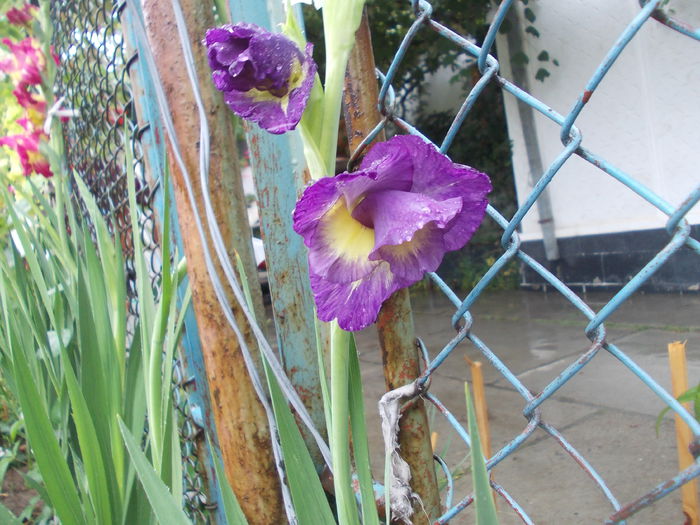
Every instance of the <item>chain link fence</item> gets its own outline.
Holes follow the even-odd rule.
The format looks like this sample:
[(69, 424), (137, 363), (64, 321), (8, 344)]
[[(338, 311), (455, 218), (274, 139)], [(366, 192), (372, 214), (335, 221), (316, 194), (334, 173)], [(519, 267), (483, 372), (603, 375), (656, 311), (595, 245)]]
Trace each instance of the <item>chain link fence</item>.
[[(542, 408), (562, 386), (574, 378), (596, 355), (608, 353), (624, 365), (648, 388), (684, 419), (694, 434), (696, 452), (700, 425), (687, 411), (619, 347), (607, 340), (605, 322), (662, 267), (667, 263), (674, 253), (685, 247), (700, 256), (700, 242), (692, 236), (686, 215), (700, 200), (700, 186), (693, 189), (678, 206), (673, 206), (634, 177), (585, 147), (576, 121), (583, 108), (624, 49), (644, 24), (662, 23), (688, 37), (687, 46), (699, 45), (700, 31), (681, 21), (671, 18), (660, 9), (660, 1), (641, 2), (637, 16), (630, 20), (589, 80), (569, 113), (563, 114), (500, 74), (500, 65), (493, 48), (497, 34), (510, 10), (519, 4), (511, 0), (501, 1), (481, 48), (467, 35), (461, 35), (438, 22), (439, 10), (426, 0), (411, 0), (415, 18), (385, 75), (380, 74), (381, 86), (378, 103), (384, 119), (351, 156), (356, 159), (388, 124), (428, 140), (419, 130), (395, 112), (396, 91), (401, 82), (399, 71), (402, 60), (417, 34), (430, 31), (461, 49), (476, 61), (481, 76), (468, 94), (441, 143), (435, 146), (447, 153), (458, 131), (480, 100), (480, 96), (489, 85), (498, 84), (505, 97), (513, 97), (560, 127), (561, 147), (559, 155), (536, 176), (536, 183), (510, 220), (491, 205), (487, 211), (488, 218), (502, 230), (502, 253), (465, 298), (459, 297), (436, 273), (430, 276), (454, 307), (452, 322), (456, 333), (431, 360), (427, 349), (420, 343), (427, 366), (417, 381), (419, 394), (436, 408), (465, 444), (470, 447), (469, 434), (440, 399), (430, 391), (430, 381), (440, 380), (433, 375), (462, 342), (473, 346), (508, 382), (522, 398), (522, 414), (528, 419), (522, 431), (488, 459), (487, 468), (493, 472), (501, 462), (519, 450), (543, 431), (560, 446), (572, 460), (571, 465), (581, 468), (606, 497), (613, 511), (606, 523), (619, 523), (700, 474), (698, 462), (633, 502), (620, 502), (606, 482), (581, 452), (554, 426), (543, 417)], [(597, 310), (523, 249), (518, 231), (525, 215), (544, 198), (544, 192), (561, 171), (562, 167), (574, 157), (579, 157), (624, 185), (623, 191), (634, 192), (668, 217), (665, 226), (669, 236), (668, 243), (641, 269), (629, 268), (631, 277), (612, 298)], [(589, 341), (589, 348), (577, 357), (539, 393), (531, 391), (499, 357), (499, 350), (479, 337), (478, 329), (472, 330), (474, 319), (470, 311), (486, 289), (513, 260), (540, 276), (544, 282), (564, 298), (587, 323), (583, 334)], [(434, 523), (441, 524), (453, 519), (474, 501), (474, 494), (466, 495), (453, 504), (451, 469), (441, 458), (435, 457), (447, 477), (448, 492), (445, 512)], [(492, 481), (492, 487), (524, 523), (533, 523), (526, 510), (508, 491), (508, 481), (504, 479), (503, 484)]]
[[(133, 244), (133, 234), (140, 235), (152, 285), (156, 291), (160, 284), (161, 260), (158, 232), (158, 214), (154, 203), (160, 183), (146, 173), (141, 137), (148, 128), (139, 128), (130, 80), (131, 70), (138, 57), (128, 50), (119, 18), (127, 4), (109, 0), (53, 0), (51, 4), (51, 18), (54, 28), (54, 48), (60, 59), (55, 88), (57, 95), (66, 97), (64, 105), (77, 110), (78, 116), (65, 122), (63, 126), (66, 161), (71, 173), (79, 175), (87, 184), (108, 224), (111, 233), (120, 240), (126, 265), (129, 318), (128, 329), (132, 336), (138, 314)], [(180, 430), (184, 477), (184, 501), (194, 523), (209, 523), (208, 501), (198, 447), (201, 442), (201, 429), (192, 419), (188, 402), (187, 385), (189, 379), (184, 362), (177, 360), (173, 376), (174, 403), (181, 416)], [(128, 197), (125, 148), (131, 148), (137, 195), (139, 232), (132, 232)], [(85, 220), (89, 220), (86, 207), (75, 191), (71, 197)]]
[[(426, 367), (417, 381), (420, 394), (443, 414), (468, 448), (470, 436), (429, 387), (432, 375), (460, 343), (468, 342), (483, 355), (521, 396), (526, 423), (522, 430), (488, 460), (488, 469), (494, 469), (541, 430), (558, 443), (606, 497), (613, 511), (608, 522), (620, 522), (641, 508), (652, 503), (700, 473), (697, 463), (628, 505), (620, 502), (597, 471), (557, 428), (543, 418), (541, 408), (561, 388), (599, 354), (608, 353), (628, 368), (637, 378), (685, 420), (697, 438), (700, 434), (700, 425), (682, 407), (620, 348), (607, 340), (605, 321), (683, 246), (700, 255), (700, 242), (692, 237), (686, 216), (700, 199), (700, 187), (693, 190), (679, 206), (673, 206), (637, 180), (587, 148), (575, 123), (585, 104), (637, 31), (654, 17), (691, 39), (700, 39), (699, 33), (657, 11), (660, 0), (641, 4), (639, 13), (627, 26), (582, 91), (571, 112), (563, 115), (499, 73), (499, 62), (492, 50), (496, 35), (515, 1), (502, 1), (481, 47), (433, 19), (433, 6), (425, 0), (411, 0), (416, 17), (386, 74), (381, 76), (382, 86), (378, 102), (384, 119), (352, 157), (356, 157), (388, 123), (408, 133), (423, 136), (419, 130), (393, 112), (396, 75), (402, 59), (417, 32), (430, 31), (456, 45), (476, 60), (481, 76), (470, 91), (439, 148), (445, 153), (488, 84), (498, 84), (506, 97), (513, 97), (547, 118), (561, 129), (562, 149), (557, 158), (538, 175), (537, 182), (510, 220), (490, 205), (487, 216), (502, 230), (502, 253), (465, 298), (459, 297), (436, 273), (430, 276), (454, 306), (452, 321), (456, 333), (431, 360), (425, 350)], [(51, 3), (55, 30), (55, 47), (62, 60), (56, 92), (67, 97), (67, 104), (81, 114), (64, 125), (68, 163), (90, 186), (114, 233), (121, 239), (129, 271), (132, 313), (137, 313), (134, 291), (131, 234), (128, 217), (124, 155), (126, 137), (134, 141), (135, 169), (137, 173), (142, 237), (151, 252), (150, 263), (153, 281), (157, 285), (160, 268), (155, 217), (152, 202), (157, 183), (145, 177), (139, 144), (140, 130), (137, 125), (128, 76), (132, 58), (126, 54), (118, 18), (124, 4), (87, 0), (70, 2), (56, 0)], [(517, 228), (567, 162), (576, 156), (616, 179), (665, 215), (670, 241), (602, 307), (596, 310), (523, 249)], [(529, 268), (571, 304), (588, 324), (582, 335), (590, 341), (588, 348), (538, 394), (528, 389), (472, 327), (474, 320), (470, 311), (489, 284), (514, 260)], [(188, 464), (185, 497), (193, 519), (201, 523), (208, 519), (195, 442), (201, 430), (186, 416), (182, 436)], [(492, 482), (493, 488), (525, 523), (533, 523), (524, 507), (510, 495), (506, 480), (503, 484)], [(449, 497), (446, 512), (434, 523), (447, 523), (473, 502), (473, 495), (466, 495), (454, 504)], [(187, 373), (179, 366), (174, 377), (179, 385), (187, 383)], [(181, 391), (176, 404), (185, 408)]]

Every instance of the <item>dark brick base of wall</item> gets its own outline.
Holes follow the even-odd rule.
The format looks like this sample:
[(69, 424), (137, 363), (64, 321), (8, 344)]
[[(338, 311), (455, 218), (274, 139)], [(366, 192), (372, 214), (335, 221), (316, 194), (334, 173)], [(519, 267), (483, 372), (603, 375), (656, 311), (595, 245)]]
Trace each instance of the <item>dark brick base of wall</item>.
[[(560, 260), (547, 262), (542, 241), (528, 241), (522, 243), (521, 248), (543, 265), (569, 286), (584, 287), (618, 288), (624, 285), (652, 259), (670, 240), (669, 234), (663, 229), (584, 236), (558, 239)], [(700, 291), (700, 255), (684, 245), (660, 268), (651, 277), (643, 287), (643, 290), (660, 292), (671, 291)], [(523, 268), (522, 283), (524, 287), (538, 287), (545, 283), (544, 279), (528, 267)], [(690, 234), (696, 239), (700, 239), (700, 225), (693, 225)]]

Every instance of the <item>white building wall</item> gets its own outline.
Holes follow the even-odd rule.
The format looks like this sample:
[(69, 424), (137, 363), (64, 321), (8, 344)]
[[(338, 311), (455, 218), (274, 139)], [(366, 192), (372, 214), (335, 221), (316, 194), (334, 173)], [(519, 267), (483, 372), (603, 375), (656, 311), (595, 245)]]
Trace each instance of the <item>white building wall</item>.
[[(674, 205), (678, 205), (700, 181), (700, 44), (650, 19), (626, 48), (593, 95), (576, 122), (583, 135), (583, 146), (626, 172)], [(623, 30), (640, 10), (638, 0), (530, 0), (529, 5), (537, 15), (535, 25), (542, 37), (524, 36), (524, 50), (530, 59), (528, 70), (531, 94), (562, 114), (568, 113), (585, 85)], [(563, 237), (662, 228), (667, 217), (610, 176), (574, 155), (558, 173), (549, 187), (557, 238)], [(509, 133), (513, 142), (513, 159), (519, 203), (526, 199), (532, 188), (520, 119), (515, 97), (504, 93)], [(564, 148), (559, 139), (560, 127), (537, 112), (534, 123), (545, 169)], [(677, 0), (672, 3), (677, 16), (700, 24), (700, 3), (696, 0)], [(522, 240), (542, 239), (535, 206), (523, 221)], [(552, 75), (543, 82), (535, 80), (534, 75), (541, 64), (536, 57), (543, 48), (560, 63), (559, 67), (546, 64)], [(497, 45), (502, 75), (511, 80), (510, 59), (506, 37), (499, 34)], [(700, 205), (687, 216), (692, 224), (700, 224)], [(520, 14), (522, 28), (527, 25)]]

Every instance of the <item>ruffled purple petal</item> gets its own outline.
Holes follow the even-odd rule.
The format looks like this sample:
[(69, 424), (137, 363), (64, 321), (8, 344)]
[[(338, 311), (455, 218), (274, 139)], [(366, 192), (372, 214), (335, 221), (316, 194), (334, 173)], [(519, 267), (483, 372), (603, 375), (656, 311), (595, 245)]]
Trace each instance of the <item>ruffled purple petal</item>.
[(301, 64), (301, 80), (298, 85), (292, 88), (289, 94), (288, 115), (288, 119), (296, 124), (300, 121), (311, 93), (315, 80), (317, 70), (317, 66), (312, 57), (313, 49), (313, 44), (309, 43), (306, 46), (304, 59)]
[(272, 33), (252, 24), (231, 24), (208, 30), (204, 42), (207, 46), (208, 61), (212, 71), (212, 79), (216, 88), (224, 93), (225, 102), (237, 115), (257, 123), (271, 133), (278, 134), (294, 129), (300, 120), (312, 89), (317, 67), (312, 58), (312, 45), (308, 43), (303, 53), (287, 36)]
[(309, 264), (313, 269), (315, 274), (336, 282), (352, 282), (372, 272), (373, 265), (368, 256), (374, 247), (374, 232), (353, 219), (338, 191), (336, 178), (324, 178), (308, 188), (296, 206), (293, 217), (295, 231), (303, 236), (305, 245), (309, 248), (308, 254)]
[(446, 251), (443, 241), (444, 230), (462, 209), (462, 201), (459, 197), (438, 201), (424, 195), (398, 191), (382, 191), (369, 194), (352, 213), (361, 223), (370, 222), (375, 232), (375, 247), (369, 255), (369, 260), (385, 260), (390, 264), (392, 272), (406, 279), (414, 281), (420, 280), (426, 271), (433, 271), (437, 269)]
[(310, 246), (319, 228), (321, 219), (336, 201), (340, 195), (337, 186), (337, 178), (329, 177), (320, 179), (310, 186), (307, 187), (298, 201), (293, 212), (293, 227), (296, 233), (302, 236), (306, 245)]
[(314, 273), (310, 273), (310, 282), (316, 305), (318, 318), (323, 321), (330, 321), (336, 318), (341, 328), (348, 331), (359, 331), (375, 322), (382, 304), (387, 299), (396, 291), (410, 284), (394, 275), (391, 271), (387, 262), (374, 262), (371, 273), (360, 280), (348, 282), (334, 282), (319, 276)]
[(433, 146), (414, 136), (401, 136), (393, 138), (412, 153), (414, 165), (412, 191), (440, 200), (460, 196), (464, 205), (462, 211), (444, 233), (445, 248), (448, 252), (462, 248), (472, 236), (482, 221), (488, 201), (486, 196), (493, 189), (487, 175), (468, 166), (453, 163)]
[(378, 246), (369, 257), (374, 260), (382, 260), (388, 262), (392, 272), (399, 278), (403, 279), (409, 285), (419, 281), (424, 276), (425, 272), (431, 272), (437, 270), (446, 252), (443, 240), (443, 232), (434, 222), (430, 222), (414, 233), (411, 240), (399, 245), (388, 245)]
[(437, 270), (446, 252), (463, 247), (481, 222), (487, 204), (486, 195), (492, 188), (486, 175), (466, 166), (454, 164), (433, 146), (416, 137), (400, 136), (374, 146), (366, 156), (357, 172), (320, 180), (305, 191), (294, 212), (294, 229), (302, 235), (309, 250), (310, 276), (319, 318), (326, 321), (336, 318), (342, 328), (353, 331), (361, 329), (375, 321), (382, 303), (395, 291), (421, 279), (425, 272)]
[(411, 240), (414, 233), (430, 222), (435, 222), (440, 228), (444, 228), (462, 210), (462, 199), (457, 197), (439, 201), (422, 194), (393, 190), (370, 192), (357, 206), (352, 213), (353, 217), (363, 224), (373, 228), (375, 232), (377, 246), (386, 245), (398, 245)]
[(280, 97), (288, 92), (294, 64), (300, 64), (305, 60), (297, 45), (282, 34), (261, 33), (251, 39), (249, 48), (250, 60), (257, 65), (258, 79), (259, 83), (256, 88), (279, 92)]
[(211, 28), (206, 31), (205, 40), (205, 45), (210, 46), (216, 43), (226, 42), (231, 36), (230, 25), (224, 25), (226, 26), (215, 28)]
[(255, 96), (249, 92), (244, 92), (233, 90), (224, 93), (224, 99), (229, 108), (240, 117), (255, 123), (272, 134), (282, 134), (294, 128), (296, 124), (289, 123), (287, 117), (279, 101), (273, 100), (256, 100)]
[(359, 170), (353, 173), (344, 173), (336, 176), (342, 180), (342, 191), (349, 206), (353, 206), (360, 197), (370, 192), (389, 190), (409, 191), (412, 184), (413, 161), (409, 151), (403, 148), (384, 147), (388, 142), (375, 144), (364, 158)]

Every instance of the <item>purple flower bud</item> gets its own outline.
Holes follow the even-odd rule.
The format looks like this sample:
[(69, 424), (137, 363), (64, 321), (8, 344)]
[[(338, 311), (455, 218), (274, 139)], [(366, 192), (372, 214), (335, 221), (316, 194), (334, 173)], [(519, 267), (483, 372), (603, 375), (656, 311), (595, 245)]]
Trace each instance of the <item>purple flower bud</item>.
[(253, 24), (228, 24), (221, 27), (208, 29), (204, 42), (207, 47), (209, 64), (212, 70), (212, 79), (216, 88), (224, 93), (224, 99), (231, 110), (242, 118), (255, 122), (271, 133), (278, 134), (294, 129), (300, 120), (313, 85), (316, 69), (316, 65), (312, 58), (313, 45), (308, 43), (303, 53), (293, 41), (281, 34), (273, 34)]
[(376, 144), (365, 157), (358, 171), (321, 179), (307, 188), (297, 203), (294, 213), (294, 230), (303, 237), (308, 250), (310, 280), (319, 319), (327, 321), (337, 318), (340, 328), (351, 331), (361, 330), (375, 321), (382, 303), (393, 293), (420, 280), (425, 272), (436, 271), (446, 252), (462, 248), (472, 236), (482, 221), (487, 204), (486, 196), (492, 189), (488, 176), (470, 167), (454, 163), (433, 146), (414, 136), (397, 136), (386, 142)]

